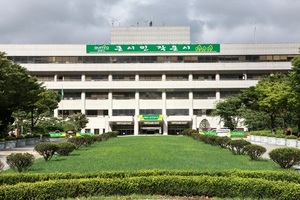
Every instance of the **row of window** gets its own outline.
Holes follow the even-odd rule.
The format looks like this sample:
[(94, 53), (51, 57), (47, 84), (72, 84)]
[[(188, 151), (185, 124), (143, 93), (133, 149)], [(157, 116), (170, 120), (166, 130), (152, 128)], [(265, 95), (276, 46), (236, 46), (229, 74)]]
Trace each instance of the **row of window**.
[[(193, 99), (216, 99), (216, 92), (214, 91), (194, 91), (193, 94)], [(166, 99), (189, 99), (189, 92), (187, 91), (178, 91), (174, 92), (166, 92)], [(112, 98), (118, 100), (122, 100), (135, 99), (135, 92), (113, 92), (112, 94)], [(95, 100), (108, 99), (108, 92), (86, 92), (86, 99), (89, 100)], [(162, 98), (162, 92), (139, 92), (139, 99), (152, 99), (161, 100)], [(64, 91), (64, 100), (80, 100), (81, 98), (81, 92), (68, 92)], [(220, 91), (220, 97), (223, 98), (237, 94), (241, 91), (237, 90), (234, 90), (236, 91)]]
[[(189, 114), (189, 110), (187, 109), (167, 109), (165, 113), (169, 116), (174, 116), (178, 115), (183, 116), (188, 116)], [(135, 110), (133, 109), (114, 109), (113, 112), (113, 116), (134, 116), (135, 114)], [(88, 117), (107, 116), (108, 116), (108, 110), (86, 110), (86, 114)], [(193, 111), (193, 115), (200, 116), (206, 115), (207, 116), (211, 116), (212, 110), (213, 109), (194, 109)], [(140, 109), (140, 115), (151, 114), (162, 114), (162, 110), (160, 109)], [(65, 117), (74, 114), (82, 112), (79, 110), (59, 110), (58, 114), (60, 117), (65, 116)]]
[[(270, 73), (251, 73), (247, 74), (240, 73), (236, 74), (219, 74), (220, 78), (220, 80), (257, 80), (262, 77), (270, 75)], [(189, 75), (187, 74), (167, 74), (166, 77), (166, 81), (188, 81), (189, 79)], [(205, 81), (212, 80), (212, 81), (216, 80), (216, 75), (214, 74), (193, 74), (192, 80), (197, 81)], [(80, 75), (60, 75), (57, 77), (57, 81), (82, 81), (82, 76)], [(136, 79), (136, 75), (120, 75), (116, 74), (118, 75), (112, 75), (112, 80), (115, 81), (135, 81)], [(162, 75), (139, 75), (138, 81), (162, 81)], [(85, 77), (85, 81), (108, 81), (108, 76), (110, 75), (91, 75), (87, 74)], [(48, 82), (52, 82), (56, 79), (54, 75), (34, 75), (37, 77), (38, 81)]]
[(8, 56), (7, 58), (12, 61), (18, 63), (155, 63), (172, 62), (177, 63), (205, 62), (211, 63), (218, 62), (264, 62), (277, 61), (290, 62), (292, 58), (297, 55), (289, 55), (283, 54), (281, 55), (226, 55), (215, 55), (205, 56), (201, 55), (197, 56), (193, 55), (185, 56)]

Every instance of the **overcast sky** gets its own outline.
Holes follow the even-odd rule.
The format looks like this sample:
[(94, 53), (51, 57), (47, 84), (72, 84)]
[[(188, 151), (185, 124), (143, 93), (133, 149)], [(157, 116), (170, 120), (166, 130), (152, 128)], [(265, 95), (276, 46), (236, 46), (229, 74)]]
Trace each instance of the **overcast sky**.
[(300, 42), (300, 0), (0, 0), (0, 43), (5, 44), (71, 44), (106, 43), (110, 43), (110, 30), (111, 26), (148, 26), (150, 21), (153, 21), (153, 26), (190, 26), (191, 34), (191, 42), (208, 43), (260, 43)]

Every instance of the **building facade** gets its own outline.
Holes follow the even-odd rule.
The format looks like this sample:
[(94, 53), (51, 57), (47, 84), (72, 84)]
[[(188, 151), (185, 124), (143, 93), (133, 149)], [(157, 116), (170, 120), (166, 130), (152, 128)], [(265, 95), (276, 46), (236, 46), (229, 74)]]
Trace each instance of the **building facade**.
[[(111, 44), (91, 44), (85, 45), (79, 44), (65, 45), (57, 44), (34, 45), (0, 44), (0, 51), (6, 52), (8, 59), (20, 64), (29, 70), (30, 74), (35, 76), (48, 88), (59, 92), (64, 91), (64, 97), (55, 111), (55, 117), (61, 117), (80, 112), (87, 115), (89, 122), (83, 131), (99, 134), (116, 129), (122, 134), (179, 134), (184, 130), (188, 128), (198, 129), (202, 120), (207, 119), (211, 128), (218, 128), (223, 127), (218, 118), (210, 116), (216, 102), (251, 86), (255, 85), (260, 77), (277, 73), (287, 73), (291, 68), (291, 59), (299, 54), (300, 43), (270, 44), (190, 44), (189, 39), (189, 28), (183, 27), (179, 30), (180, 34), (176, 34), (173, 27), (162, 27), (155, 32), (155, 27), (127, 27), (127, 32), (121, 27), (114, 27), (112, 31)], [(162, 32), (172, 38), (163, 44), (159, 36)], [(125, 38), (132, 33), (136, 36)]]

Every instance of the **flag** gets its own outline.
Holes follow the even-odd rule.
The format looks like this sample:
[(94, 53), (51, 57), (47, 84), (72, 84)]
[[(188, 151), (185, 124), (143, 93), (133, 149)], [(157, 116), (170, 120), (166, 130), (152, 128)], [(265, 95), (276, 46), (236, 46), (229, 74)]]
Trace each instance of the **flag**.
[(61, 89), (61, 98), (63, 101), (64, 97), (64, 91), (65, 90)]

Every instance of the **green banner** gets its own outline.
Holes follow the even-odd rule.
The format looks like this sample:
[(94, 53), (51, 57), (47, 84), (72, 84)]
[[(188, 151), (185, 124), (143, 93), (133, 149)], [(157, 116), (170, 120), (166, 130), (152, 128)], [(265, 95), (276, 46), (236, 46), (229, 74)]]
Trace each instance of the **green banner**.
[(148, 52), (153, 53), (172, 53), (183, 52), (190, 53), (197, 52), (201, 53), (220, 52), (220, 44), (136, 44), (132, 45), (128, 44), (105, 44), (101, 45), (86, 45), (86, 53), (140, 53), (144, 52), (144, 53)]
[(143, 121), (161, 121), (162, 119), (162, 115), (154, 114), (149, 114), (145, 115), (140, 115), (140, 120)]

